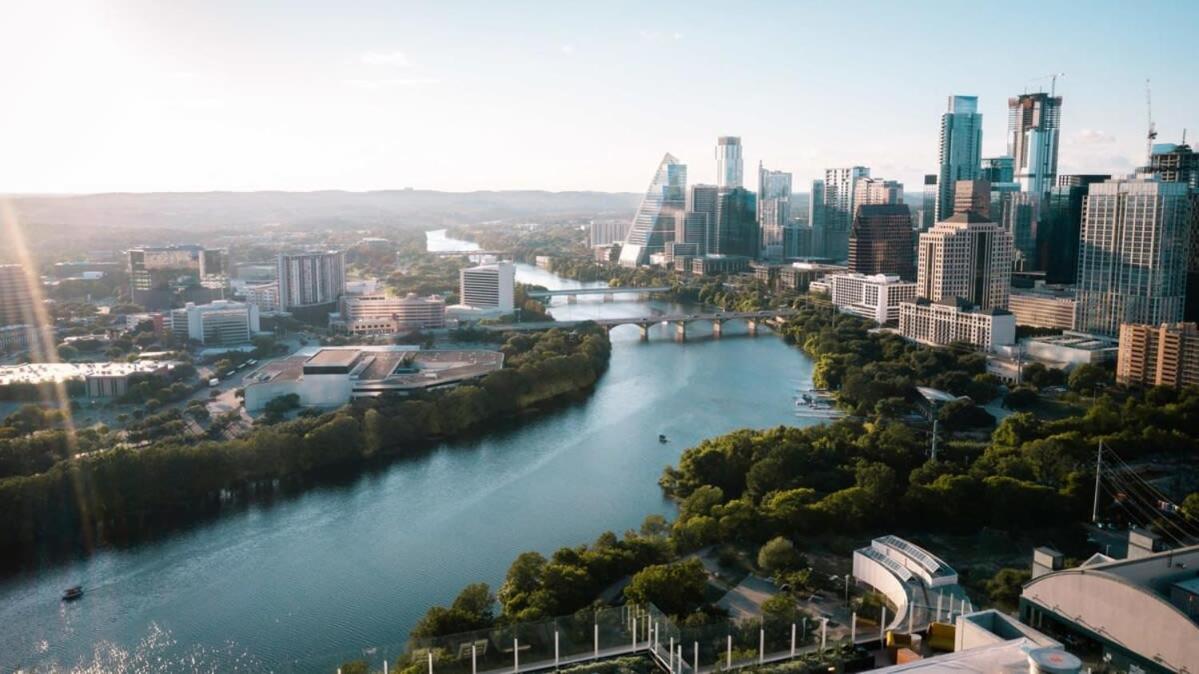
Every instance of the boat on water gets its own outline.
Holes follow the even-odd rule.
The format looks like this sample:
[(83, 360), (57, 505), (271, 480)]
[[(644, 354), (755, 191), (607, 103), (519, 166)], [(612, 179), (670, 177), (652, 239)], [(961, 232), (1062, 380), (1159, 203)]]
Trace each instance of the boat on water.
[(667, 437), (663, 434), (659, 434), (658, 439), (659, 442), (664, 444), (668, 442), (668, 441)]
[(62, 595), (62, 601), (72, 601), (80, 599), (83, 595), (83, 587), (78, 585), (69, 588), (64, 591)]

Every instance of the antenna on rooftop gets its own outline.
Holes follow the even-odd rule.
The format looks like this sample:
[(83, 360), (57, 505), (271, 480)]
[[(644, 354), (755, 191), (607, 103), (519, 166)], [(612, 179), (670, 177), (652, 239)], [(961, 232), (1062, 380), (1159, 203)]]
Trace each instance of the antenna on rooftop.
[(1155, 125), (1152, 114), (1151, 91), (1151, 86), (1150, 79), (1146, 77), (1145, 84), (1148, 122), (1147, 141), (1147, 160), (1151, 162), (1153, 141), (1155, 140), (1158, 134)]

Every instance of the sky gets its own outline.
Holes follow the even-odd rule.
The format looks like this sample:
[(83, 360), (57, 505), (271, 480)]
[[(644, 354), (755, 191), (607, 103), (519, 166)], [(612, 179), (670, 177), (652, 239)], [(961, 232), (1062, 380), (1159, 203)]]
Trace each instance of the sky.
[(0, 193), (55, 193), (236, 190), (511, 189), (643, 191), (665, 151), (687, 163), (691, 183), (715, 181), (714, 141), (718, 135), (742, 136), (748, 186), (756, 187), (756, 163), (793, 173), (797, 192), (829, 167), (863, 165), (918, 192), (922, 174), (935, 172), (939, 118), (950, 94), (977, 95), (984, 118), (983, 156), (1005, 154), (1006, 97), (1049, 87), (1048, 73), (1062, 72), (1056, 91), (1064, 97), (1059, 173), (1125, 173), (1144, 160), (1147, 120), (1145, 80), (1152, 77), (1153, 113), (1163, 143), (1199, 133), (1198, 1), (1142, 1), (848, 2), (544, 2), (233, 0), (2, 0), (0, 4)]

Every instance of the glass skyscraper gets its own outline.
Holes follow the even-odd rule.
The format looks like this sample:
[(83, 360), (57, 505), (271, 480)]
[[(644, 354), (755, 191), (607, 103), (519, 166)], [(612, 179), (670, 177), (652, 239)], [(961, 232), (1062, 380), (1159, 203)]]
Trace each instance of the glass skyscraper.
[(792, 186), (792, 175), (787, 172), (767, 170), (759, 163), (759, 182), (757, 198), (757, 206), (758, 222), (762, 240), (760, 252), (763, 257), (769, 259), (781, 259), (785, 255), (784, 230), (790, 223), (790, 205)]
[(685, 206), (686, 178), (686, 166), (667, 152), (661, 161), (635, 215), (621, 252), (619, 260), (622, 266), (635, 266), (648, 263), (651, 254), (663, 251), (667, 240), (674, 240), (677, 213), (682, 212)]
[(1121, 323), (1157, 324), (1179, 321), (1183, 319), (1186, 278), (1186, 259), (1190, 234), (1188, 230), (1189, 204), (1186, 184), (1147, 180), (1111, 180), (1091, 185), (1084, 201), (1078, 263), (1077, 312), (1076, 326), (1078, 330), (1114, 337), (1118, 335)]
[(1015, 181), (1020, 184), (1022, 191), (1041, 197), (1056, 184), (1060, 122), (1061, 97), (1053, 97), (1044, 93), (1025, 94), (1009, 99), (1008, 144), (1008, 155), (1012, 156)]
[(716, 150), (717, 172), (717, 186), (722, 189), (731, 189), (743, 186), (743, 166), (741, 142), (740, 137), (726, 136), (718, 138)]
[(939, 147), (938, 197), (935, 206), (934, 219), (936, 223), (948, 218), (953, 212), (955, 186), (958, 180), (975, 180), (979, 178), (981, 158), (982, 116), (977, 110), (977, 96), (949, 96), (947, 113), (942, 114)]

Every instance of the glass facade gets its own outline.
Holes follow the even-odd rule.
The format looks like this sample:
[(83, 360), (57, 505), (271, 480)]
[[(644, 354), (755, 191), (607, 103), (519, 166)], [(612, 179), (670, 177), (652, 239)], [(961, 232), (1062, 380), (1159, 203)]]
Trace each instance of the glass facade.
[(620, 264), (624, 266), (635, 266), (648, 263), (650, 254), (664, 252), (665, 242), (674, 240), (676, 224), (676, 215), (685, 209), (686, 167), (668, 152), (660, 163), (636, 213), (620, 254)]

